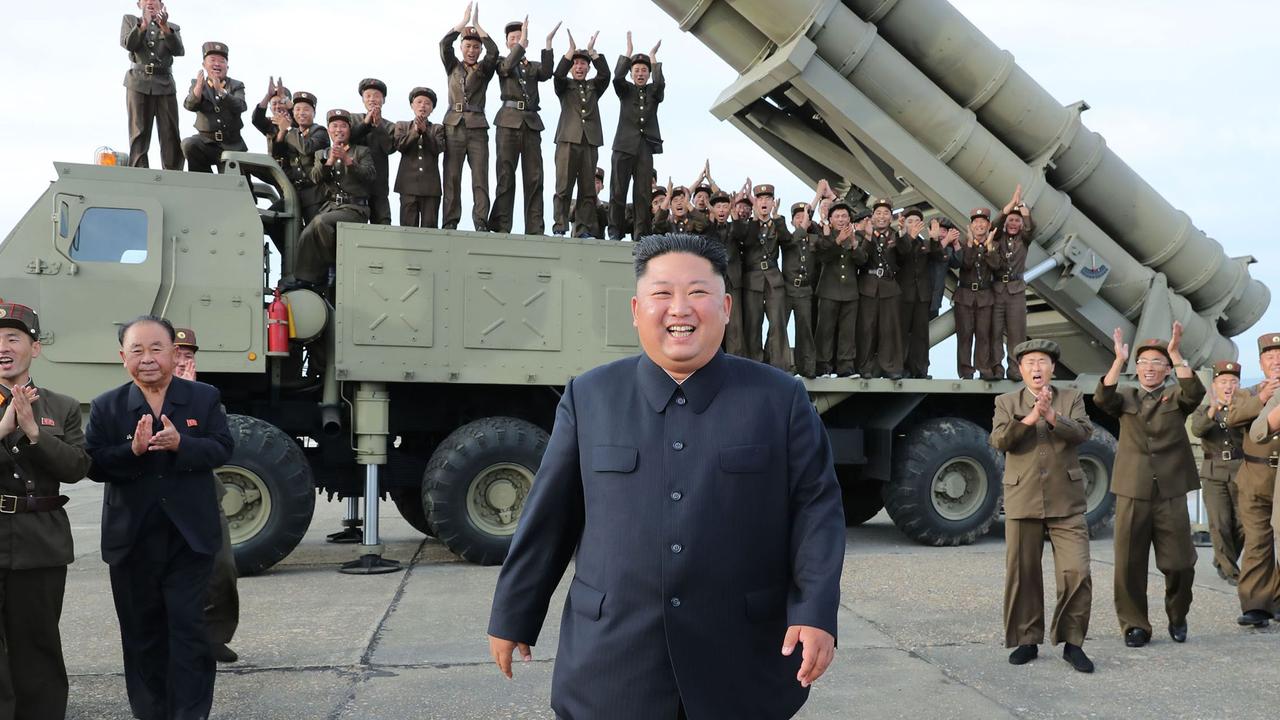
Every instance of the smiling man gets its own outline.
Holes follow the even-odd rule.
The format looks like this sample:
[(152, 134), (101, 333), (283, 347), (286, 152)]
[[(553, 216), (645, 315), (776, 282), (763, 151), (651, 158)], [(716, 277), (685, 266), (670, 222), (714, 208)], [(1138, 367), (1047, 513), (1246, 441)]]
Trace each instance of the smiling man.
[(644, 237), (635, 252), (637, 283), (632, 310), (643, 353), (590, 371), (566, 384), (551, 438), (496, 589), (489, 628), (491, 655), (508, 676), (514, 651), (529, 661), (554, 591), (571, 557), (576, 567), (562, 619), (552, 687), (551, 707), (565, 719), (789, 718), (805, 703), (810, 685), (821, 676), (833, 658), (844, 543), (843, 513), (828, 438), (802, 384), (777, 369), (720, 352), (731, 301), (724, 289), (725, 251), (714, 239), (682, 235)]

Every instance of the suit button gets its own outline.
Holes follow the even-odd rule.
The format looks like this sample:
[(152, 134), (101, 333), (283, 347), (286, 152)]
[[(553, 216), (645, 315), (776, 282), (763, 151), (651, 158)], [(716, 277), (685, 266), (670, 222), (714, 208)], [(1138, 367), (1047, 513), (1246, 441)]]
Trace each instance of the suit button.
[(670, 548), (673, 553), (677, 554), (681, 553), (683, 549), (682, 545), (675, 543), (677, 544), (672, 544)]
[(685, 446), (682, 441), (676, 441), (672, 444), (672, 448), (677, 451), (683, 450)]
[(680, 501), (683, 496), (681, 492), (677, 491), (670, 492), (670, 497), (672, 501)]
[(670, 600), (670, 605), (675, 608), (681, 607), (681, 600), (677, 597), (672, 597)]
[(683, 406), (687, 403), (687, 399), (682, 395), (676, 397), (676, 404)]

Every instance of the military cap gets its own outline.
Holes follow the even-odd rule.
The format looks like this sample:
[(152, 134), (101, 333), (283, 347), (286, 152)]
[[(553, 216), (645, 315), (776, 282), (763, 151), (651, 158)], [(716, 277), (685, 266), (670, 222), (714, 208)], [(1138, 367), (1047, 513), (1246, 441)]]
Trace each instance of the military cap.
[(1258, 348), (1259, 354), (1271, 349), (1280, 348), (1280, 333), (1268, 333), (1258, 337)]
[(378, 79), (374, 78), (366, 78), (361, 80), (358, 87), (358, 92), (362, 95), (368, 89), (375, 89), (382, 93), (385, 98), (387, 91), (387, 87), (385, 83)]
[(1215, 378), (1224, 374), (1231, 374), (1239, 378), (1241, 373), (1239, 363), (1229, 360), (1222, 360), (1214, 363), (1213, 368), (1213, 375)]
[(761, 184), (755, 186), (753, 189), (753, 195), (758, 196), (764, 196), (773, 197), (775, 190), (774, 186), (769, 184)]
[(352, 119), (350, 113), (344, 109), (331, 109), (326, 115), (326, 124), (335, 120), (340, 120), (345, 122), (350, 126), (352, 123)]
[(409, 102), (412, 103), (418, 96), (426, 96), (431, 100), (433, 107), (437, 104), (437, 95), (432, 89), (420, 86), (412, 89), (409, 95)]
[(469, 40), (482, 41), (478, 31), (474, 26), (467, 26), (462, 35), (462, 40)]
[(852, 218), (852, 222), (859, 222), (866, 219), (870, 218), (872, 213), (870, 209), (863, 209), (854, 214)]
[(293, 96), (293, 101), (295, 105), (298, 103), (308, 103), (312, 108), (314, 110), (317, 104), (317, 100), (315, 96), (308, 92), (300, 91)]
[(802, 202), (796, 202), (791, 206), (790, 211), (791, 217), (795, 215), (802, 210), (807, 211), (810, 209), (808, 203)]
[(989, 208), (983, 207), (979, 207), (971, 210), (969, 216), (971, 220), (979, 218), (990, 220), (991, 216), (991, 212)]
[(884, 207), (892, 211), (893, 207), (892, 201), (888, 198), (879, 198), (874, 200), (871, 206), (872, 210)]
[(912, 207), (905, 210), (901, 215), (905, 218), (914, 216), (922, 220), (924, 219), (923, 213), (921, 209), (917, 207)]
[(523, 27), (523, 22), (519, 20), (515, 20), (507, 23), (504, 27), (504, 34), (509, 34), (513, 32), (519, 32)]
[(194, 351), (198, 351), (199, 348), (195, 332), (189, 328), (175, 328), (175, 345), (178, 347), (187, 347)]
[(751, 205), (751, 201), (749, 197), (744, 195), (737, 198), (734, 202), (734, 204), (742, 204)]
[(575, 49), (571, 57), (571, 62), (575, 61), (579, 58), (581, 58), (589, 64), (592, 60), (590, 54), (584, 49)]
[(635, 53), (630, 60), (630, 65), (633, 66), (637, 64), (643, 64), (652, 71), (652, 62), (649, 56), (644, 53)]
[(202, 57), (206, 57), (211, 54), (217, 54), (222, 56), (227, 60), (229, 51), (227, 46), (220, 42), (213, 41), (202, 44)]
[(670, 192), (670, 196), (673, 198), (677, 196), (687, 196), (688, 193), (685, 187), (681, 186), (674, 186)]
[(693, 194), (704, 192), (709, 195), (713, 193), (713, 188), (708, 184), (704, 183), (697, 186), (693, 189)]
[(827, 212), (828, 219), (837, 210), (844, 209), (850, 216), (851, 220), (856, 220), (854, 211), (851, 205), (847, 202), (843, 200), (838, 200), (830, 206)]
[(1168, 349), (1168, 341), (1155, 338), (1150, 338), (1144, 340), (1137, 344), (1133, 352), (1135, 358), (1143, 352), (1147, 350), (1156, 350), (1165, 356), (1168, 361), (1172, 362)]
[(722, 191), (713, 193), (709, 199), (709, 204), (713, 205), (721, 203), (729, 203), (733, 199), (726, 193)]
[(605, 176), (605, 171), (600, 167), (595, 167), (595, 178), (600, 180), (604, 180)]
[(38, 340), (40, 331), (38, 315), (33, 309), (27, 306), (15, 303), (7, 303), (0, 300), (0, 327), (11, 327), (19, 329), (30, 335), (33, 340)]
[(652, 197), (654, 198), (667, 195), (667, 189), (663, 186), (654, 186), (652, 189)]
[(1018, 344), (1014, 349), (1014, 353), (1015, 361), (1020, 361), (1023, 355), (1033, 352), (1038, 352), (1043, 353), (1051, 357), (1055, 364), (1060, 360), (1060, 347), (1058, 343), (1052, 340), (1044, 339), (1031, 339)]

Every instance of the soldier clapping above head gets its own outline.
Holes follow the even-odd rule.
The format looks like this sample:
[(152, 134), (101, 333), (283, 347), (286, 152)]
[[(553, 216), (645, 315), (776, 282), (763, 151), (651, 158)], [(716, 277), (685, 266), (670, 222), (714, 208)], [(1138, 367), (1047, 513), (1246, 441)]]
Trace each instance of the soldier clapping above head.
[(158, 125), (163, 168), (169, 170), (182, 170), (183, 159), (178, 127), (178, 114), (175, 83), (172, 74), (173, 58), (185, 55), (179, 25), (170, 22), (167, 9), (161, 0), (139, 0), (137, 4), (142, 16), (124, 15), (121, 27), (121, 46), (128, 50), (132, 65), (125, 78), (130, 144), (130, 166), (149, 167), (148, 157), (153, 123)]
[(989, 208), (982, 207), (971, 210), (967, 239), (958, 247), (952, 246), (950, 265), (959, 270), (959, 280), (952, 298), (955, 309), (959, 378), (972, 379), (975, 368), (983, 380), (995, 380), (990, 356), (993, 295), (991, 287), (991, 276), (999, 261), (994, 252)]
[[(461, 217), (461, 174), (464, 161), (468, 164), (472, 182), (473, 200), (472, 217), (475, 230), (486, 231), (490, 206), (488, 180), (489, 150), (488, 122), (485, 116), (486, 91), (498, 64), (499, 50), (496, 44), (480, 25), (478, 3), (469, 3), (460, 22), (445, 35), (440, 44), (441, 57), (448, 79), (448, 107), (443, 118), (446, 139), (443, 180), (443, 228), (456, 229)], [(454, 51), (453, 42), (461, 35), (461, 61)], [(486, 53), (482, 61), (480, 56), (482, 47)]]
[[(573, 237), (604, 237), (607, 214), (604, 223), (599, 222), (597, 210), (603, 184), (603, 170), (597, 167), (599, 147), (604, 143), (598, 101), (608, 87), (610, 79), (607, 62), (594, 48), (598, 31), (591, 36), (586, 49), (579, 49), (569, 31), (569, 49), (556, 67), (553, 76), (553, 86), (562, 106), (555, 138), (556, 187), (553, 202), (553, 232), (563, 234), (569, 230), (571, 221)], [(596, 71), (592, 80), (587, 79), (588, 69), (594, 65)], [(590, 181), (591, 168), (596, 170), (595, 182)], [(577, 203), (572, 202), (575, 184), (577, 188)]]
[(415, 87), (408, 96), (415, 119), (396, 123), (394, 130), (397, 150), (402, 154), (394, 188), (400, 195), (400, 226), (437, 228), (439, 224), (439, 209), (442, 190), (438, 158), (445, 145), (444, 126), (430, 122), (429, 117), (437, 101), (436, 93), (428, 87)]
[(1012, 361), (1014, 347), (1026, 338), (1026, 288), (1025, 275), (1029, 236), (1035, 231), (1029, 208), (1021, 201), (1022, 189), (1018, 184), (1012, 198), (993, 222), (995, 232), (993, 244), (997, 262), (993, 275), (993, 303), (991, 360), (994, 374), (998, 377), (1002, 374), (1005, 348), (1008, 347), (1010, 360), (1007, 377), (1012, 380), (1019, 380), (1016, 362)]
[(686, 188), (673, 186), (669, 177), (666, 196), (655, 213), (653, 231), (657, 234), (677, 233), (684, 234), (702, 234), (707, 224), (705, 216), (692, 213), (689, 204), (688, 192)]
[(218, 42), (205, 42), (202, 48), (204, 58), (202, 67), (193, 81), (184, 105), (187, 110), (196, 113), (195, 127), (198, 133), (183, 140), (182, 147), (189, 171), (210, 173), (215, 165), (219, 165), (223, 150), (246, 151), (247, 147), (241, 135), (243, 125), (242, 114), (247, 108), (244, 83), (227, 76), (229, 50), (225, 44)]
[[(646, 190), (654, 181), (653, 155), (662, 153), (662, 140), (657, 117), (658, 106), (664, 100), (665, 86), (661, 64), (655, 58), (662, 41), (654, 46), (649, 54), (633, 53), (632, 36), (628, 30), (626, 54), (619, 57), (614, 73), (613, 85), (621, 104), (613, 148), (610, 202), (611, 210), (610, 224), (617, 239), (621, 238), (628, 188), (632, 190), (635, 218), (631, 233), (636, 240), (651, 232), (651, 206), (646, 203)], [(629, 71), (632, 81), (626, 80)]]

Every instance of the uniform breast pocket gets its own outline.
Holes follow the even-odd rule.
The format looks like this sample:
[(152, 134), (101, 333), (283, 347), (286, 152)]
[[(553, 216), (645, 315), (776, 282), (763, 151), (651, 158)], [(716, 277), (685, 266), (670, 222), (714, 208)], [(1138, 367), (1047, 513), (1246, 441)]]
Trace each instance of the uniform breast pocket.
[(721, 449), (719, 457), (721, 470), (727, 473), (743, 474), (750, 473), (762, 473), (766, 471), (769, 459), (769, 447), (765, 445), (741, 445)]
[(595, 446), (592, 450), (592, 457), (591, 468), (594, 473), (631, 473), (636, 470), (638, 462), (638, 451), (636, 447), (620, 446)]

